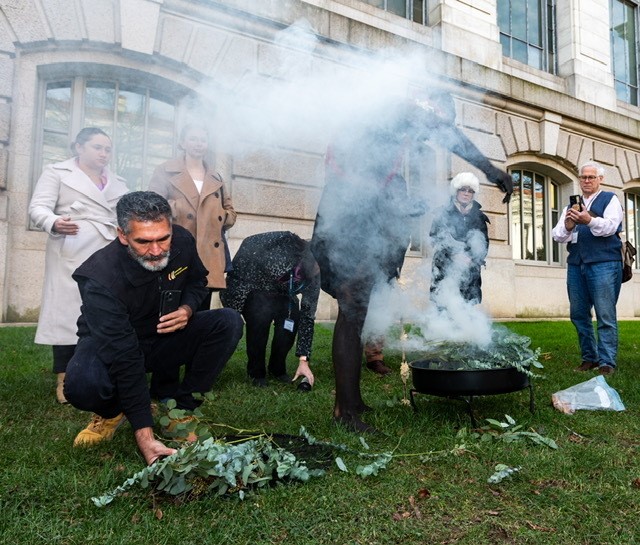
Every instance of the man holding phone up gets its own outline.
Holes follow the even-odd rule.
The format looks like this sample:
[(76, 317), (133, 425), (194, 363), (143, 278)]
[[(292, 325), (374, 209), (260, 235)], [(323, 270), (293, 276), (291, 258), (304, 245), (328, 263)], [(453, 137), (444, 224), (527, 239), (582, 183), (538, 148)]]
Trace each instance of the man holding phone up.
[[(622, 278), (621, 240), (618, 233), (622, 230), (623, 212), (619, 199), (613, 192), (600, 190), (600, 185), (604, 177), (604, 168), (596, 162), (587, 162), (579, 168), (579, 177), (582, 196), (572, 196), (569, 206), (564, 209), (559, 220), (552, 233), (555, 241), (567, 244), (569, 255), (567, 259), (567, 286), (570, 305), (570, 316), (578, 335), (582, 359), (578, 372), (598, 369), (601, 375), (610, 375), (615, 371), (618, 341), (616, 305), (620, 291)], [(597, 321), (597, 341), (593, 328), (591, 312), (594, 308)]]
[[(65, 380), (65, 396), (75, 408), (95, 412), (92, 422), (75, 438), (74, 446), (89, 445), (109, 439), (126, 417), (133, 428), (138, 446), (148, 464), (175, 451), (154, 438), (151, 397), (161, 400), (175, 399), (179, 409), (194, 410), (201, 402), (191, 394), (208, 392), (236, 347), (242, 335), (243, 323), (239, 313), (229, 309), (195, 312), (207, 294), (207, 271), (198, 256), (194, 238), (181, 226), (172, 226), (170, 206), (164, 197), (152, 192), (134, 192), (124, 195), (117, 204), (118, 238), (84, 262), (74, 273), (82, 298), (82, 313), (78, 321), (79, 341)], [(151, 372), (151, 392), (146, 379), (146, 372)], [(185, 365), (184, 379), (180, 381), (180, 368)]]

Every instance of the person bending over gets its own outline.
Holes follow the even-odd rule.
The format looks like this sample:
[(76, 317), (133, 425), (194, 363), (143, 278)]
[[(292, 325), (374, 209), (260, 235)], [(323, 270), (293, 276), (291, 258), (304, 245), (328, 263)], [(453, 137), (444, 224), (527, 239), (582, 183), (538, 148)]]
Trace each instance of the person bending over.
[[(309, 367), (314, 328), (314, 322), (320, 289), (319, 268), (310, 250), (308, 242), (288, 230), (258, 234), (245, 238), (233, 259), (233, 270), (227, 275), (227, 289), (221, 292), (222, 304), (241, 312), (246, 322), (246, 335), (248, 362), (247, 373), (255, 386), (266, 386), (266, 350), (271, 324), (275, 326), (268, 367), (270, 375), (282, 382), (292, 382), (286, 371), (286, 358), (297, 336), (296, 354), (299, 364), (293, 380), (301, 376), (306, 377), (312, 387), (315, 378)], [(299, 303), (298, 294), (302, 297)]]

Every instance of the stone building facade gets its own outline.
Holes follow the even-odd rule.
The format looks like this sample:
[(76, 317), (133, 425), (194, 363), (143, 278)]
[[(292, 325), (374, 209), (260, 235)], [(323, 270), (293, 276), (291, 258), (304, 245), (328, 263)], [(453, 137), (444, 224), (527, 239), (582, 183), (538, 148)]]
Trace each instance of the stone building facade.
[[(493, 317), (564, 317), (568, 312), (565, 283), (564, 249), (553, 245), (549, 235), (558, 211), (578, 189), (576, 170), (586, 160), (597, 160), (606, 167), (605, 188), (615, 190), (624, 202), (633, 205), (640, 190), (640, 107), (617, 98), (613, 72), (608, 0), (559, 0), (549, 3), (555, 10), (553, 70), (535, 68), (506, 56), (496, 1), (406, 0), (414, 17), (396, 15), (386, 0), (0, 0), (0, 308), (3, 322), (33, 321), (38, 317), (46, 235), (30, 227), (27, 212), (28, 202), (44, 163), (61, 158), (62, 150), (85, 123), (102, 124), (115, 137), (115, 170), (124, 175), (132, 189), (144, 188), (153, 167), (173, 154), (180, 126), (194, 113), (194, 103), (214, 119), (217, 134), (239, 132), (215, 89), (242, 90), (255, 81), (286, 81), (290, 74), (283, 70), (283, 52), (310, 74), (332, 70), (339, 74), (362, 70), (362, 60), (386, 51), (409, 56), (416, 65), (399, 76), (417, 89), (436, 80), (454, 96), (458, 125), (497, 166), (509, 170), (520, 184), (510, 206), (503, 205), (500, 192), (483, 182), (481, 201), (490, 218), (490, 253), (484, 277), (484, 304)], [(239, 216), (236, 226), (229, 232), (232, 251), (248, 234), (285, 228), (310, 237), (322, 185), (326, 139), (302, 132), (283, 144), (242, 137), (243, 152), (220, 145), (213, 150), (216, 167), (226, 180)], [(444, 187), (456, 172), (473, 169), (455, 156), (434, 147), (427, 165), (415, 171), (409, 185), (428, 194), (431, 187)], [(429, 256), (425, 223), (418, 225), (403, 275), (410, 279)], [(624, 284), (619, 307), (621, 318), (640, 315), (640, 278)], [(283, 33), (297, 23), (314, 42), (281, 40)], [(336, 310), (327, 297), (320, 304), (319, 318), (333, 318)], [(638, 242), (634, 206), (628, 209), (631, 240)], [(254, 104), (245, 104), (247, 111), (260, 111), (259, 96)], [(413, 21), (419, 5), (425, 20)]]

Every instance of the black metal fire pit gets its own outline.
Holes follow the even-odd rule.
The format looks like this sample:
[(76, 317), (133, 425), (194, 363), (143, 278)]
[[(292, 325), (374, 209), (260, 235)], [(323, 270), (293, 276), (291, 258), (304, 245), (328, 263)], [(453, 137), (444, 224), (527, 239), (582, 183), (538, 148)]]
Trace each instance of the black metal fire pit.
[(533, 389), (529, 376), (515, 367), (486, 369), (460, 369), (461, 365), (457, 363), (428, 360), (419, 360), (408, 363), (411, 369), (414, 388), (410, 390), (410, 399), (413, 409), (417, 410), (414, 398), (414, 393), (420, 393), (465, 401), (472, 423), (473, 428), (477, 426), (473, 412), (473, 399), (477, 396), (504, 394), (519, 391), (529, 387), (529, 409), (533, 413), (535, 409)]

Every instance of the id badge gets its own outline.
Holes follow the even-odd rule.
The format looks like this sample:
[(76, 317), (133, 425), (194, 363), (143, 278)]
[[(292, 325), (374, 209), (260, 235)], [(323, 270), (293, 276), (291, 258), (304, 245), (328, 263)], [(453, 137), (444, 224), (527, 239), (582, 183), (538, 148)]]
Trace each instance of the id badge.
[(292, 332), (293, 332), (294, 328), (294, 321), (290, 319), (285, 319), (284, 322), (284, 329), (289, 331)]

